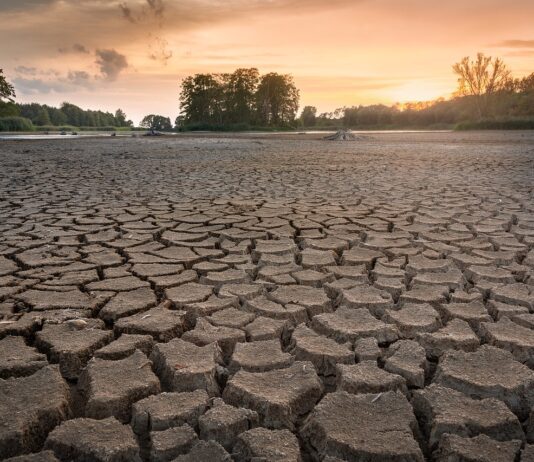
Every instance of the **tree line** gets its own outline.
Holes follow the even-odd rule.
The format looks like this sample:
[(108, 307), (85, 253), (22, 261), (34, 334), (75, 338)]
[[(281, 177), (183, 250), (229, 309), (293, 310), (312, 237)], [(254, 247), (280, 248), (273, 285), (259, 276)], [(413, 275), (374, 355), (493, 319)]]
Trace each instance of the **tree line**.
[[(271, 72), (263, 75), (255, 68), (240, 68), (231, 73), (206, 73), (187, 76), (181, 83), (179, 96), (180, 112), (173, 127), (170, 118), (155, 114), (145, 116), (140, 125), (144, 128), (163, 131), (178, 130), (244, 130), (254, 128), (284, 129), (289, 128), (408, 128), (412, 127), (433, 128), (457, 126), (461, 128), (534, 128), (534, 73), (521, 78), (513, 78), (509, 69), (501, 59), (489, 57), (480, 53), (473, 59), (466, 57), (451, 67), (457, 78), (457, 89), (451, 98), (392, 105), (377, 105), (343, 107), (334, 111), (319, 114), (314, 106), (305, 106), (298, 118), (299, 92), (291, 75)], [(14, 102), (15, 90), (4, 78), (0, 68), (0, 129), (17, 129), (5, 121), (10, 118), (25, 120), (23, 129), (32, 129), (32, 124), (38, 127), (71, 125), (77, 127), (134, 127), (119, 108), (114, 114), (108, 112), (84, 110), (70, 103), (64, 103), (58, 108), (37, 104), (18, 104)]]
[(126, 114), (120, 109), (113, 113), (96, 110), (84, 110), (73, 104), (65, 102), (58, 108), (53, 107), (36, 103), (22, 104), (11, 103), (6, 103), (0, 104), (0, 118), (17, 117), (24, 118), (30, 121), (33, 126), (47, 128), (61, 127), (105, 128), (133, 127), (133, 122), (127, 119)]
[(317, 109), (312, 106), (304, 107), (299, 120), (301, 126), (306, 127), (332, 128), (336, 127), (355, 128), (436, 127), (455, 126), (462, 128), (534, 128), (534, 73), (521, 78), (513, 78), (509, 69), (501, 59), (489, 57), (479, 52), (474, 59), (466, 57), (451, 67), (457, 78), (457, 88), (451, 99), (440, 98), (434, 101), (406, 103), (389, 106), (381, 104), (362, 106), (343, 107), (332, 112), (317, 114)]

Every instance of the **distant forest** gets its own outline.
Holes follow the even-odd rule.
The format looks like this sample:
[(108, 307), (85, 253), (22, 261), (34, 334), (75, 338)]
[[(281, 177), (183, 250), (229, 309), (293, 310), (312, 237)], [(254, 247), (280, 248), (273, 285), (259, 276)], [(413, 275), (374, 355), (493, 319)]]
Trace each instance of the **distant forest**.
[[(169, 117), (155, 114), (146, 115), (139, 127), (162, 131), (222, 130), (233, 131), (256, 129), (275, 130), (308, 129), (337, 129), (341, 128), (364, 129), (441, 128), (474, 129), (534, 129), (534, 72), (522, 78), (512, 78), (510, 71), (501, 59), (488, 57), (480, 53), (474, 59), (464, 58), (452, 68), (458, 79), (458, 88), (449, 100), (442, 98), (432, 101), (407, 103), (390, 106), (379, 104), (375, 105), (344, 107), (328, 113), (319, 113), (315, 107), (306, 105), (298, 116), (299, 92), (291, 75), (274, 73), (261, 75), (256, 68), (238, 69), (232, 73), (198, 74), (187, 77), (182, 81), (179, 97), (181, 111), (173, 126)], [(14, 102), (15, 89), (5, 80), (0, 69), (0, 130), (52, 130), (59, 127), (85, 129), (133, 129), (133, 124), (120, 108), (113, 114), (108, 112), (84, 110), (70, 103), (64, 103), (58, 108), (37, 104), (18, 104)]]
[(1, 130), (2, 119), (16, 118), (22, 118), (27, 120), (30, 126), (38, 127), (42, 130), (52, 130), (56, 128), (79, 129), (101, 129), (132, 128), (134, 124), (131, 120), (127, 120), (126, 114), (120, 109), (113, 113), (96, 110), (84, 110), (77, 106), (69, 103), (64, 103), (58, 108), (35, 103), (25, 104), (19, 104), (11, 102), (0, 102), (0, 128)]

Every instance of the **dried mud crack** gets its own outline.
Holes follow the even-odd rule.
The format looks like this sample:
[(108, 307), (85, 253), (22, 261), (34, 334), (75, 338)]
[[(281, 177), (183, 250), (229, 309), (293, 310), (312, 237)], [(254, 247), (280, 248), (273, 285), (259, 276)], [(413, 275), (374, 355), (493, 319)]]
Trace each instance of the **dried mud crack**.
[(485, 133), (375, 134), (351, 143), (324, 143), (319, 136), (206, 136), (147, 139), (102, 139), (1, 142), (0, 146), (0, 459), (13, 461), (288, 462), (415, 461), (534, 462), (534, 134)]

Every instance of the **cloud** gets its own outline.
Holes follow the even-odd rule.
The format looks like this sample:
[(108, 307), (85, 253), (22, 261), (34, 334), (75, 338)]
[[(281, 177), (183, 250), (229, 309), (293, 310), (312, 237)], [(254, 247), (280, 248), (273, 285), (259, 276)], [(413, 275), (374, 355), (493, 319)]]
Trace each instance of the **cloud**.
[(0, 3), (0, 12), (5, 12), (21, 10), (27, 10), (43, 6), (50, 6), (57, 2), (57, 0), (2, 0)]
[(116, 80), (118, 76), (124, 69), (128, 68), (128, 63), (126, 57), (113, 49), (97, 49), (96, 54), (97, 58), (96, 62), (104, 79), (111, 82)]
[(522, 50), (509, 52), (504, 54), (505, 56), (510, 57), (519, 57), (519, 58), (523, 57), (527, 57), (534, 56), (534, 49), (529, 49), (531, 50), (526, 49), (528, 50)]
[(495, 47), (516, 48), (534, 48), (534, 40), (518, 40), (514, 39), (512, 40), (505, 40), (498, 43), (494, 44)]
[(19, 65), (14, 69), (17, 74), (24, 76), (42, 76), (51, 77), (51, 76), (56, 78), (61, 76), (61, 73), (55, 69), (40, 69), (36, 67), (32, 66)]
[(89, 89), (93, 88), (92, 78), (88, 72), (84, 71), (69, 71), (67, 76), (67, 80), (74, 85), (89, 88)]
[(81, 53), (88, 54), (89, 52), (84, 46), (78, 43), (75, 43), (72, 48), (73, 48), (73, 50), (79, 53)]
[(163, 18), (165, 10), (165, 5), (163, 0), (146, 0), (145, 6), (136, 4), (139, 8), (139, 12), (136, 14), (131, 6), (125, 2), (119, 4), (118, 7), (122, 14), (124, 19), (131, 23), (136, 24), (144, 20), (146, 23), (147, 17), (147, 12), (150, 13), (157, 18), (161, 20)]
[(35, 78), (33, 79), (29, 79), (21, 77), (16, 77), (13, 81), (16, 90), (21, 94), (29, 95), (38, 94), (47, 94), (52, 92), (59, 93), (64, 93), (70, 91), (72, 87), (60, 81), (49, 81)]
[(18, 74), (34, 76), (38, 74), (38, 69), (35, 67), (30, 67), (22, 65), (15, 67), (15, 72), (19, 73)]
[(158, 61), (166, 65), (168, 61), (172, 58), (173, 54), (172, 50), (168, 49), (168, 41), (160, 37), (155, 37), (153, 41), (149, 45), (149, 58), (153, 60)]
[(163, 0), (146, 0), (150, 10), (152, 11), (154, 15), (158, 17), (162, 17), (165, 9), (165, 6)]
[(134, 16), (132, 11), (130, 7), (125, 3), (121, 3), (120, 5), (119, 3), (119, 8), (122, 13), (124, 18), (128, 21), (135, 24), (137, 21), (136, 17)]
[(83, 45), (78, 43), (74, 43), (71, 47), (66, 47), (68, 48), (62, 47), (58, 48), (58, 52), (62, 54), (72, 53), (89, 54), (89, 50)]
[(77, 91), (81, 88), (92, 90), (94, 87), (94, 79), (88, 72), (81, 70), (70, 71), (65, 75), (54, 69), (44, 70), (38, 69), (34, 67), (19, 66), (14, 70), (19, 74), (13, 81), (16, 88), (20, 93), (30, 95), (35, 94), (64, 93)]

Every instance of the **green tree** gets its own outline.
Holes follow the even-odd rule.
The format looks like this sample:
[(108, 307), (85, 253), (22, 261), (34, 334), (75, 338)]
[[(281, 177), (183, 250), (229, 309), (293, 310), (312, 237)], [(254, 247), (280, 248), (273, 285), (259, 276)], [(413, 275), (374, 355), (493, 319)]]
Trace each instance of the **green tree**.
[(131, 120), (127, 120), (127, 117), (125, 113), (122, 109), (117, 109), (115, 113), (115, 122), (118, 127), (131, 127), (133, 126), (133, 122)]
[(184, 115), (180, 115), (176, 117), (175, 122), (175, 129), (179, 130), (185, 127), (185, 119)]
[(151, 114), (144, 117), (141, 122), (140, 126), (151, 130), (164, 131), (169, 131), (173, 129), (171, 123), (170, 118), (158, 115)]
[(287, 126), (294, 122), (299, 103), (299, 92), (294, 83), (291, 75), (284, 75), (276, 73), (270, 73), (262, 76), (256, 94), (256, 106), (258, 122), (263, 125), (272, 126)]
[(196, 123), (215, 124), (222, 125), (223, 121), (225, 89), (225, 82), (226, 76), (219, 74), (196, 74), (183, 80), (181, 87), (180, 99), (181, 111), (185, 118), (185, 123)]
[(10, 102), (6, 102), (0, 101), (0, 117), (16, 117), (20, 115), (20, 110), (19, 106), (14, 103)]
[(305, 106), (300, 117), (303, 125), (305, 127), (311, 127), (315, 126), (317, 121), (316, 118), (317, 112), (317, 108), (313, 106)]
[(228, 75), (224, 86), (226, 107), (226, 123), (251, 123), (254, 111), (255, 94), (259, 80), (259, 74), (258, 69), (254, 68), (247, 69), (241, 68), (234, 71), (232, 74)]
[(52, 125), (52, 123), (46, 107), (42, 106), (36, 118), (33, 122), (35, 124), (39, 126), (43, 126)]
[(478, 53), (476, 59), (471, 61), (469, 57), (464, 57), (460, 62), (453, 65), (453, 71), (458, 77), (458, 84), (457, 95), (462, 96), (470, 96), (474, 99), (479, 118), (488, 115), (488, 103), (491, 95), (503, 90), (510, 88), (511, 74), (503, 61), (499, 58), (493, 58), (482, 53)]
[(61, 110), (65, 115), (67, 120), (67, 124), (79, 127), (84, 125), (84, 121), (85, 115), (83, 109), (77, 106), (67, 102), (64, 102), (61, 106)]
[(15, 97), (16, 97), (15, 90), (12, 84), (7, 81), (3, 74), (3, 69), (0, 69), (0, 101), (5, 100), (9, 102), (13, 102)]
[(47, 110), (48, 113), (51, 120), (52, 125), (57, 126), (61, 126), (66, 124), (67, 122), (67, 118), (65, 114), (58, 108), (48, 106), (44, 106)]

